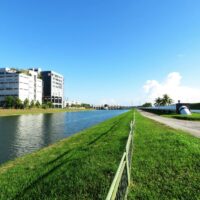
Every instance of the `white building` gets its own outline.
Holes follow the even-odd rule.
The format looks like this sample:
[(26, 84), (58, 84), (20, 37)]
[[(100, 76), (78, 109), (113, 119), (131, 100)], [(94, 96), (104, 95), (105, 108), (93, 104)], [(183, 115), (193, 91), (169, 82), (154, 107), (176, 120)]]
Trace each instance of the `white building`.
[(57, 108), (63, 108), (64, 106), (64, 77), (60, 74), (57, 73), (53, 71), (42, 71), (41, 74), (42, 74), (43, 86), (43, 101), (46, 102), (52, 102), (53, 106)]
[(34, 69), (26, 70), (20, 70), (9, 68), (0, 68), (0, 103), (4, 102), (5, 98), (8, 96), (18, 97), (19, 99), (23, 101), (27, 98), (30, 101), (34, 100), (34, 102), (38, 101), (42, 104), (42, 80), (39, 76), (39, 71)]

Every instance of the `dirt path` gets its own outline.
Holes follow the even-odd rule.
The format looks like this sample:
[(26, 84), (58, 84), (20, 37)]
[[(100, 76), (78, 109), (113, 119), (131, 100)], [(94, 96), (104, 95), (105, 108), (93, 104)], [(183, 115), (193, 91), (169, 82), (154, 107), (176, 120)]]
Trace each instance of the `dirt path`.
[(144, 116), (154, 120), (171, 127), (173, 128), (182, 130), (188, 132), (193, 135), (200, 138), (200, 122), (189, 121), (185, 120), (172, 119), (170, 118), (162, 117), (158, 115), (143, 111), (139, 110), (140, 113)]

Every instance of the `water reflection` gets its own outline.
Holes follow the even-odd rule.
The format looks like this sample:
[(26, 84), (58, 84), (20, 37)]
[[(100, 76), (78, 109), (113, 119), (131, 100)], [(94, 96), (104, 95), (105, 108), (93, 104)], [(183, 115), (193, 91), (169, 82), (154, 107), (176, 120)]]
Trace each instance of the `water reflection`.
[(23, 115), (18, 117), (17, 120), (17, 125), (15, 142), (14, 143), (13, 148), (16, 154), (16, 157), (20, 156), (26, 153), (31, 152), (44, 146), (43, 135), (43, 125), (44, 115), (40, 114), (36, 116), (28, 115)]
[(0, 164), (6, 161), (23, 155), (34, 151), (62, 139), (91, 126), (107, 119), (125, 112), (119, 110), (117, 111), (100, 111), (80, 112), (62, 113), (48, 114), (26, 115), (7, 117), (0, 117)]

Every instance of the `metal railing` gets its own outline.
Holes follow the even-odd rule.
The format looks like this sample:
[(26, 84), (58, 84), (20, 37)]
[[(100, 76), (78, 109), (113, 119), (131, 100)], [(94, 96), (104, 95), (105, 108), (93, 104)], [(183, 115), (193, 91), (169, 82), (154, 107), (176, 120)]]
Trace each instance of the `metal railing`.
[(128, 188), (128, 187), (130, 183), (131, 165), (133, 148), (133, 135), (135, 123), (135, 112), (134, 114), (134, 119), (130, 124), (130, 131), (127, 142), (126, 146), (125, 151), (123, 154), (122, 158), (116, 173), (110, 188), (108, 194), (106, 198), (106, 200), (123, 200), (127, 198)]

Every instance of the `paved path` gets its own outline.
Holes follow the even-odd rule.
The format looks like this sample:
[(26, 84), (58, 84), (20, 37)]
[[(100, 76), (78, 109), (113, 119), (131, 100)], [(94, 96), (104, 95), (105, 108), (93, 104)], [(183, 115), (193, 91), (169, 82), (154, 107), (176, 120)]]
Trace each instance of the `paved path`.
[(171, 127), (173, 128), (182, 130), (188, 132), (193, 135), (200, 138), (200, 122), (189, 121), (187, 120), (182, 120), (174, 119), (170, 118), (162, 117), (158, 115), (143, 111), (140, 110), (140, 113), (144, 116), (154, 120)]

